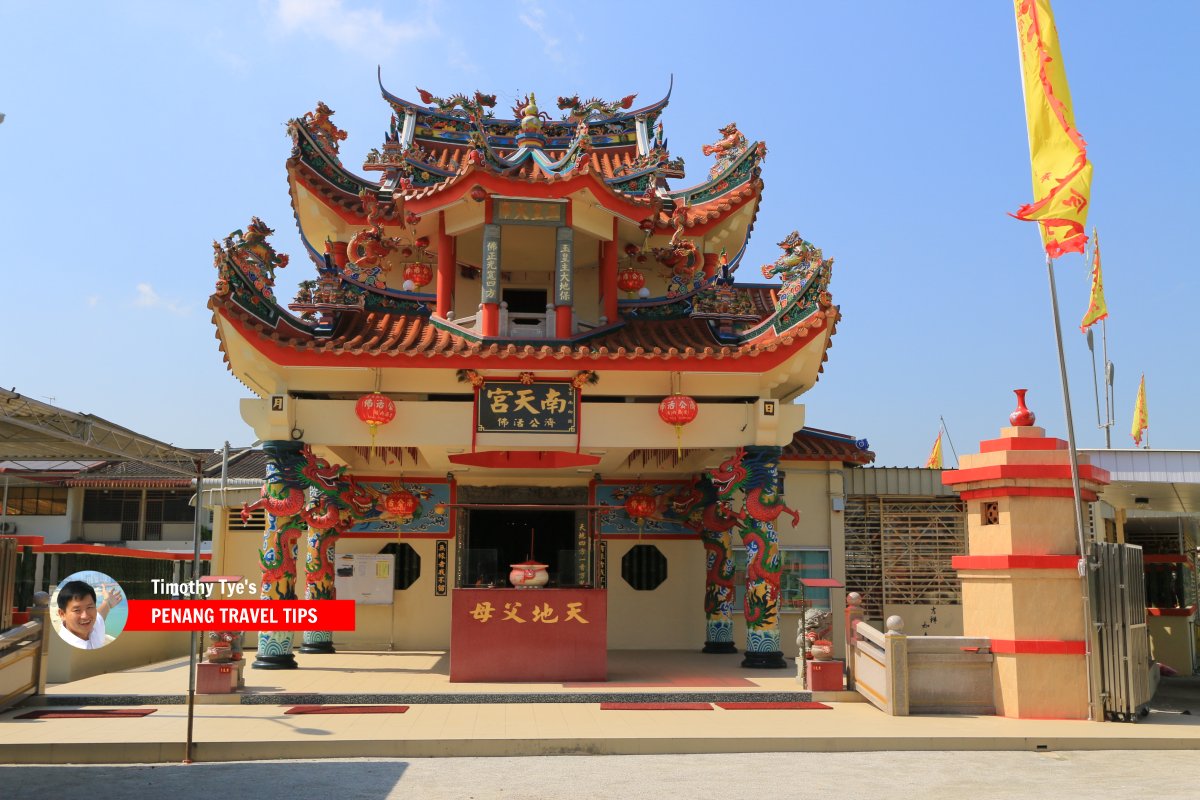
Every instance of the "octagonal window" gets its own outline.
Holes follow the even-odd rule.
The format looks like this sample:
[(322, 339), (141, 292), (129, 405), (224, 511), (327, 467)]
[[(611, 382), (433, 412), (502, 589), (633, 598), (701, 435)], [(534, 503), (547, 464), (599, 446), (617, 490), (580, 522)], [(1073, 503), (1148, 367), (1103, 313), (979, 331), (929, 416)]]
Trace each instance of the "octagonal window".
[(395, 556), (394, 584), (394, 590), (405, 590), (412, 586), (420, 576), (421, 564), (420, 556), (409, 543), (391, 543), (379, 550), (380, 554), (391, 554)]
[(635, 590), (649, 591), (655, 589), (667, 579), (667, 559), (655, 545), (634, 545), (621, 559), (621, 577)]

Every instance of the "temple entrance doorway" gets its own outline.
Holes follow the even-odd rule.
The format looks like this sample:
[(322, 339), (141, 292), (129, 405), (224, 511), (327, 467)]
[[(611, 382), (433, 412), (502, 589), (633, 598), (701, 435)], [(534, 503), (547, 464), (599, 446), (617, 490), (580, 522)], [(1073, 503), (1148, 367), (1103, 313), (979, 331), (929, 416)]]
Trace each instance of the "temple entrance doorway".
[(547, 565), (550, 578), (549, 586), (575, 586), (576, 540), (574, 529), (575, 513), (570, 510), (548, 509), (471, 509), (469, 513), (467, 537), (465, 585), (507, 587), (511, 565), (531, 559)]

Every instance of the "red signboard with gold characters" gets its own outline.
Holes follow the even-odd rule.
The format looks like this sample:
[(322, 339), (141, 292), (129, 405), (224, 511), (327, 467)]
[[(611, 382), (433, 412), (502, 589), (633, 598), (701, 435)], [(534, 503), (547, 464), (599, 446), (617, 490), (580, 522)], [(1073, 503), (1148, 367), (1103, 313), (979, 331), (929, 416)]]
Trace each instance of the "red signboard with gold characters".
[(457, 589), (453, 591), (452, 608), (450, 682), (605, 681), (607, 671), (607, 606), (605, 590), (564, 588), (560, 589)]

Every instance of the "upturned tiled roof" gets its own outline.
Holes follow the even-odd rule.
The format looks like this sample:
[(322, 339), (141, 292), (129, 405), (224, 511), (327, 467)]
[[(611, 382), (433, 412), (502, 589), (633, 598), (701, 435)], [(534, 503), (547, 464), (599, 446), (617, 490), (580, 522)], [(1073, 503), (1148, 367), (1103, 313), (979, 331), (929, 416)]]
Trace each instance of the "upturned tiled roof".
[(603, 360), (728, 359), (752, 358), (784, 348), (803, 346), (816, 333), (836, 326), (837, 307), (816, 311), (807, 321), (781, 335), (767, 334), (747, 343), (724, 343), (717, 339), (707, 321), (689, 318), (669, 320), (630, 320), (623, 325), (600, 331), (583, 340), (550, 342), (472, 339), (426, 317), (396, 312), (345, 310), (330, 336), (316, 336), (287, 325), (268, 326), (233, 303), (213, 297), (209, 308), (223, 307), (223, 312), (267, 339), (298, 351), (332, 356), (349, 355), (384, 355), (417, 357), (456, 356), (511, 358)]
[(875, 454), (868, 449), (861, 449), (854, 438), (848, 435), (806, 427), (795, 434), (791, 443), (784, 448), (781, 458), (786, 461), (838, 461), (849, 464), (865, 465), (874, 462)]

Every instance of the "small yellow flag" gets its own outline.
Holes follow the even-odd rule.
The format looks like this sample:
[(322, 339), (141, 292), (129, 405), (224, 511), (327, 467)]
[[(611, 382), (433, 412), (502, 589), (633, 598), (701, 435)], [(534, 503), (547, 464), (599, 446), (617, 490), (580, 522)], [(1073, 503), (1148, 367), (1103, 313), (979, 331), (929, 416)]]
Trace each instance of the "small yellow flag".
[(943, 469), (943, 461), (941, 440), (942, 436), (940, 430), (924, 468), (937, 469)]
[(1093, 229), (1093, 258), (1091, 290), (1089, 307), (1081, 323), (1081, 332), (1086, 332), (1089, 327), (1108, 316), (1107, 307), (1103, 289), (1103, 282), (1101, 270), (1100, 245), (1097, 232)]
[(1141, 446), (1143, 433), (1148, 427), (1148, 416), (1145, 392), (1145, 379), (1143, 374), (1139, 385), (1132, 422), (1131, 433), (1136, 445)]
[(1092, 167), (1087, 158), (1086, 143), (1075, 126), (1069, 89), (1049, 0), (1014, 0), (1018, 35), (1034, 194), (1034, 202), (1020, 207), (1013, 216), (1022, 220), (1039, 222), (1046, 253), (1054, 259), (1068, 252), (1084, 252)]

